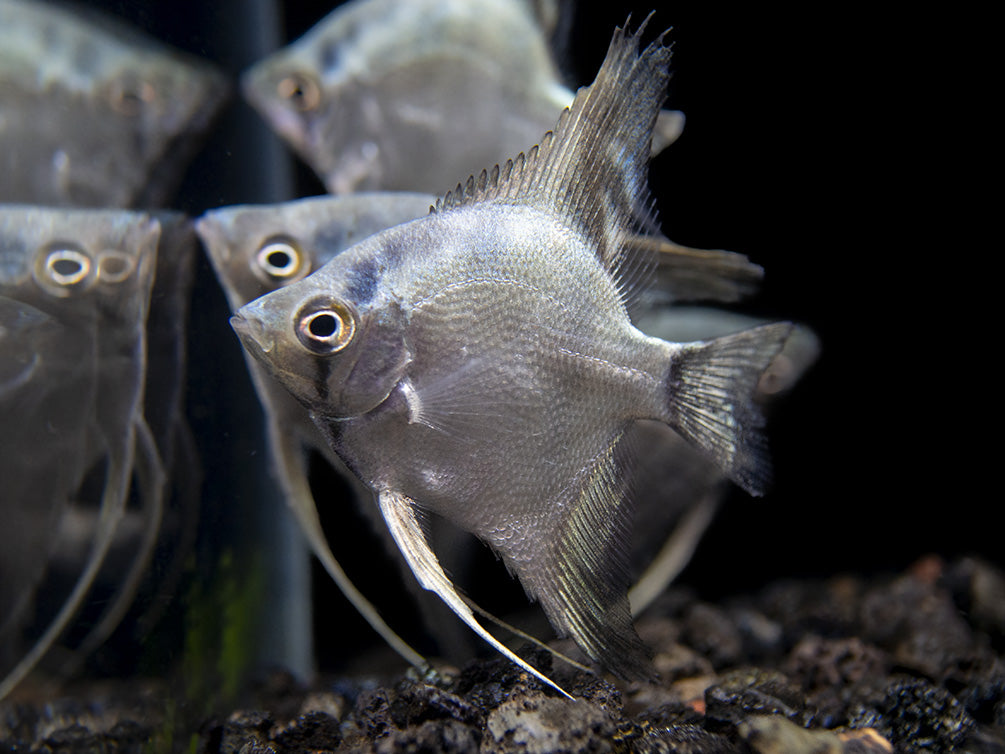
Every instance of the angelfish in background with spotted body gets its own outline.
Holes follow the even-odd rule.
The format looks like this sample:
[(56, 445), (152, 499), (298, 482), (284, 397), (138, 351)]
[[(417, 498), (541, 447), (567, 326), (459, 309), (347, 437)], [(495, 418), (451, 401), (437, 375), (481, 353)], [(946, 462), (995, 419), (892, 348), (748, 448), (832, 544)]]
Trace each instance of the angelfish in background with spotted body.
[(762, 494), (770, 475), (760, 413), (751, 399), (756, 383), (788, 337), (790, 324), (771, 324), (706, 342), (675, 343), (647, 336), (634, 327), (627, 312), (643, 260), (626, 239), (655, 228), (646, 177), (652, 131), (665, 92), (670, 52), (659, 39), (639, 53), (641, 29), (632, 35), (618, 28), (595, 83), (582, 90), (538, 146), (449, 193), (428, 216), (379, 233), (347, 250), (310, 276), (246, 305), (231, 320), (244, 345), (307, 407), (337, 453), (375, 493), (382, 516), (421, 585), (439, 595), (471, 628), (510, 659), (556, 689), (555, 683), (514, 655), (481, 626), (444, 572), (426, 540), (420, 520), (425, 509), (442, 515), (490, 544), (561, 634), (571, 636), (587, 656), (624, 678), (652, 676), (647, 649), (633, 629), (627, 594), (627, 547), (631, 516), (622, 464), (623, 436), (636, 420), (656, 419), (669, 425), (715, 460), (728, 477), (752, 494)]
[[(554, 124), (561, 110), (572, 102), (573, 94), (563, 83), (553, 60), (540, 17), (558, 12), (553, 8), (535, 13), (525, 0), (354, 0), (335, 9), (298, 40), (256, 64), (241, 77), (244, 96), (274, 130), (312, 167), (332, 194), (377, 189), (444, 193), (460, 179), (530, 147)], [(677, 138), (683, 127), (683, 114), (666, 110), (658, 121), (655, 153)]]
[(165, 46), (108, 16), (36, 0), (0, 0), (0, 174), (0, 201), (31, 203), (52, 206), (113, 207), (157, 207), (168, 201), (203, 136), (225, 100), (228, 87), (224, 75), (208, 63)]

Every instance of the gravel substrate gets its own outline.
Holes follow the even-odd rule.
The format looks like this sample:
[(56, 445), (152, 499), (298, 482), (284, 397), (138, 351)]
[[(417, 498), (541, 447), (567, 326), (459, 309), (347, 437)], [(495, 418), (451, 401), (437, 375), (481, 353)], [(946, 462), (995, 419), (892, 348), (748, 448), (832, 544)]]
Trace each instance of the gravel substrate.
[(180, 712), (151, 685), (77, 687), (76, 696), (49, 702), (9, 701), (0, 705), (0, 752), (129, 752), (178, 751), (255, 754), (267, 752), (689, 752), (1005, 752), (1005, 575), (985, 562), (965, 558), (948, 564), (929, 556), (897, 576), (776, 582), (756, 593), (711, 604), (697, 600), (686, 589), (671, 589), (636, 625), (653, 649), (659, 684), (617, 682), (567, 666), (539, 648), (524, 649), (523, 656), (546, 671), (575, 698), (567, 700), (501, 658), (481, 659), (433, 680), (404, 676), (383, 684), (371, 678), (327, 678), (306, 689), (279, 672), (259, 685), (242, 708), (218, 717)]

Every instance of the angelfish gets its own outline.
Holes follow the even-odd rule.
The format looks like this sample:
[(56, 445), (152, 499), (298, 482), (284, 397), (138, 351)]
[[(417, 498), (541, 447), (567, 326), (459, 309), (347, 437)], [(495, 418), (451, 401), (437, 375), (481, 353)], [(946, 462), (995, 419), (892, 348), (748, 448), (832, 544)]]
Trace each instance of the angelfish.
[[(160, 461), (142, 414), (143, 383), (146, 360), (145, 325), (161, 226), (147, 213), (112, 210), (68, 210), (18, 205), (0, 205), (0, 300), (5, 301), (0, 313), (18, 323), (9, 337), (0, 338), (0, 363), (23, 366), (0, 392), (4, 421), (0, 426), (0, 476), (3, 480), (0, 513), (12, 525), (3, 532), (0, 562), (0, 633), (6, 648), (17, 644), (10, 638), (20, 632), (30, 602), (48, 568), (68, 543), (65, 535), (83, 531), (83, 551), (75, 564), (73, 587), (46, 628), (12, 666), (0, 669), (0, 698), (7, 694), (50, 648), (79, 609), (105, 561), (126, 511), (127, 495), (134, 469), (140, 478), (139, 496), (153, 528), (159, 521), (162, 487)], [(86, 474), (94, 467), (104, 467), (103, 485), (97, 500), (79, 500)], [(85, 528), (70, 526), (74, 511), (84, 511)], [(29, 369), (23, 354), (28, 347), (35, 353)], [(110, 607), (116, 618), (123, 597)], [(88, 516), (84, 502), (93, 503), (94, 516)], [(135, 569), (120, 577), (129, 582)], [(15, 372), (6, 365), (0, 373)]]
[(654, 419), (669, 425), (715, 460), (725, 475), (753, 495), (763, 494), (771, 475), (761, 416), (751, 397), (759, 378), (789, 336), (789, 323), (770, 324), (706, 342), (676, 343), (645, 335), (633, 326), (628, 311), (644, 260), (628, 238), (655, 226), (646, 178), (652, 132), (666, 86), (670, 54), (661, 37), (640, 51), (641, 28), (633, 34), (617, 28), (600, 72), (534, 149), (479, 175), (445, 196), (430, 215), (377, 234), (342, 253), (316, 273), (244, 306), (231, 320), (245, 347), (306, 406), (334, 449), (374, 493), (386, 524), (421, 585), (439, 595), (473, 630), (518, 665), (559, 690), (555, 683), (512, 653), (481, 626), (457, 591), (426, 541), (420, 519), (425, 509), (442, 515), (491, 545), (561, 635), (570, 635), (588, 657), (622, 677), (653, 677), (648, 650), (633, 628), (628, 599), (627, 545), (631, 516), (622, 464), (623, 436), (637, 420)]
[(54, 3), (35, 0), (0, 0), (0, 174), (0, 201), (33, 203), (50, 206), (117, 207), (158, 206), (168, 201), (201, 140), (226, 99), (227, 83), (221, 72), (207, 62), (178, 52), (110, 17)]
[[(317, 173), (330, 193), (371, 190), (433, 191), (442, 194), (461, 178), (531, 147), (572, 101), (574, 94), (564, 85), (553, 60), (545, 32), (526, 1), (513, 0), (353, 0), (333, 10), (300, 39), (257, 63), (242, 76), (242, 90), (248, 101), (266, 121)], [(683, 127), (683, 114), (669, 110), (661, 115), (654, 152), (676, 139)]]

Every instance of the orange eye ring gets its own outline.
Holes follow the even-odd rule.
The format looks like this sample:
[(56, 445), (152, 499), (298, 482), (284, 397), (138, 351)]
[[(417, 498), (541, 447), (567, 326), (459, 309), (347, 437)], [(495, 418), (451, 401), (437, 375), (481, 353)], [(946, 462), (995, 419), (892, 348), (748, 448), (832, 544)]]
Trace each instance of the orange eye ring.
[(299, 112), (307, 112), (315, 110), (321, 103), (321, 90), (319, 82), (311, 75), (301, 72), (294, 72), (284, 77), (278, 82), (276, 92), (281, 99), (292, 104)]
[(130, 77), (112, 83), (109, 93), (109, 102), (112, 108), (120, 114), (129, 117), (136, 117), (142, 112), (144, 108), (154, 102), (157, 97), (157, 93), (153, 85), (147, 81)]

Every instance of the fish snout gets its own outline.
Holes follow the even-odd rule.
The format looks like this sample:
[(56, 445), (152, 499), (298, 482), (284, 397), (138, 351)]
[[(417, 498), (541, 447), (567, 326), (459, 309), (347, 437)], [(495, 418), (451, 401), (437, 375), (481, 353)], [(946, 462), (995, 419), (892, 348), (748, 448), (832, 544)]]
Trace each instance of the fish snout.
[(274, 338), (262, 321), (251, 313), (247, 313), (242, 309), (233, 315), (230, 319), (230, 323), (245, 347), (255, 356), (256, 351), (267, 354), (274, 348)]

